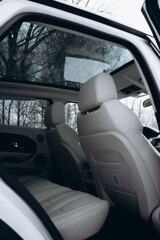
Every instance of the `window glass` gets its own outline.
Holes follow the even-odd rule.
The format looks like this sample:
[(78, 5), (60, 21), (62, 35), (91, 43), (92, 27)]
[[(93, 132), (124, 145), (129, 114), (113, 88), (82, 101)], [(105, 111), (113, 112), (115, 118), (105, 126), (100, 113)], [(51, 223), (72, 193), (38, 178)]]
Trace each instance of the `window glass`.
[(66, 103), (64, 108), (65, 110), (65, 121), (67, 125), (68, 125), (76, 131), (77, 131), (77, 116), (79, 112), (78, 103), (77, 103), (70, 102)]
[(128, 97), (121, 100), (120, 101), (135, 112), (142, 124), (144, 126), (153, 128), (158, 129), (158, 127), (154, 112), (153, 108), (152, 106), (144, 107), (143, 108), (143, 104), (144, 100), (148, 99), (149, 97), (147, 94), (146, 96), (140, 97)]
[(98, 73), (103, 72), (111, 72), (129, 62), (133, 59), (129, 51), (123, 48), (102, 41), (89, 38), (60, 30), (54, 29), (47, 26), (40, 25), (33, 23), (25, 22), (16, 26), (0, 43), (0, 81), (7, 81), (28, 83), (54, 86), (79, 90), (81, 84), (88, 80), (89, 78)]
[[(140, 97), (127, 97), (123, 99), (119, 100), (129, 108), (134, 111), (136, 115), (137, 115), (143, 126), (149, 127), (153, 128), (158, 129), (157, 121), (155, 117), (154, 111), (152, 106), (144, 107), (143, 106), (143, 102), (150, 97), (147, 94), (146, 96)], [(77, 131), (77, 116), (79, 112), (78, 104), (76, 103), (69, 102), (65, 104), (65, 119), (66, 123), (76, 131)]]
[(44, 116), (46, 108), (48, 104), (48, 100), (11, 100), (1, 99), (0, 102), (0, 124), (9, 125), (21, 126), (25, 127), (44, 128)]

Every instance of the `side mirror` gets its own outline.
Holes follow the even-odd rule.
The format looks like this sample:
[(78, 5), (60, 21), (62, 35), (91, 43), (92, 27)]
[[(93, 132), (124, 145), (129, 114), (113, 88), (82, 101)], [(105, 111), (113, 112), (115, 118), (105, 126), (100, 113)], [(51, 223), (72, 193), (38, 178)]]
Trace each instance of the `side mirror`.
[(143, 107), (145, 108), (148, 107), (152, 105), (151, 102), (150, 98), (146, 99), (143, 103)]

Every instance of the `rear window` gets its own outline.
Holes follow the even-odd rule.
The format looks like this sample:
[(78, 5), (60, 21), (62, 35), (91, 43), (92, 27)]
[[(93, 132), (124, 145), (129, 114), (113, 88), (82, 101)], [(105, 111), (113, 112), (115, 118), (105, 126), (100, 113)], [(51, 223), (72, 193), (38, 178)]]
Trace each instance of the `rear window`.
[(5, 99), (1, 99), (0, 102), (0, 124), (6, 125), (10, 125), (26, 127), (40, 128), (44, 128), (44, 116), (46, 108), (49, 104), (50, 103), (46, 100), (17, 100)]

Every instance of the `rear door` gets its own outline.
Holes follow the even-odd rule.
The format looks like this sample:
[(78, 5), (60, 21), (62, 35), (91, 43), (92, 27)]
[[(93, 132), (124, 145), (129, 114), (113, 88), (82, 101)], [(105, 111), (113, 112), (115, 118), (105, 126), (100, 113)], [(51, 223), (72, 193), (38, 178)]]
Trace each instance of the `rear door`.
[(149, 25), (156, 40), (159, 47), (160, 49), (160, 0), (146, 0), (144, 4), (143, 5), (142, 10), (143, 14), (147, 21)]
[(48, 101), (39, 99), (33, 100), (22, 100), (4, 99), (0, 99), (0, 108), (2, 113), (0, 117), (0, 162), (4, 164), (11, 173), (17, 176), (23, 175), (39, 175), (46, 178), (49, 174), (51, 159), (50, 153), (47, 142), (45, 137), (44, 114)]

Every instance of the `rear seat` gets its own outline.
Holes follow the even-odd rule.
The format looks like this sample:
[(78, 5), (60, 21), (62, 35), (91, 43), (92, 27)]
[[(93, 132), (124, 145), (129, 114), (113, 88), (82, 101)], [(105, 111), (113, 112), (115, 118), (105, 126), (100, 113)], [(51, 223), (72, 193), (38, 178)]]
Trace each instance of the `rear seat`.
[(108, 214), (109, 206), (108, 202), (95, 197), (87, 193), (82, 192), (73, 190), (72, 189), (55, 184), (50, 181), (45, 179), (40, 179), (27, 177), (23, 177), (18, 180), (28, 189), (28, 190), (36, 199), (44, 209), (50, 217), (61, 234), (64, 240), (82, 240), (86, 239), (95, 234), (99, 231), (103, 224)]

